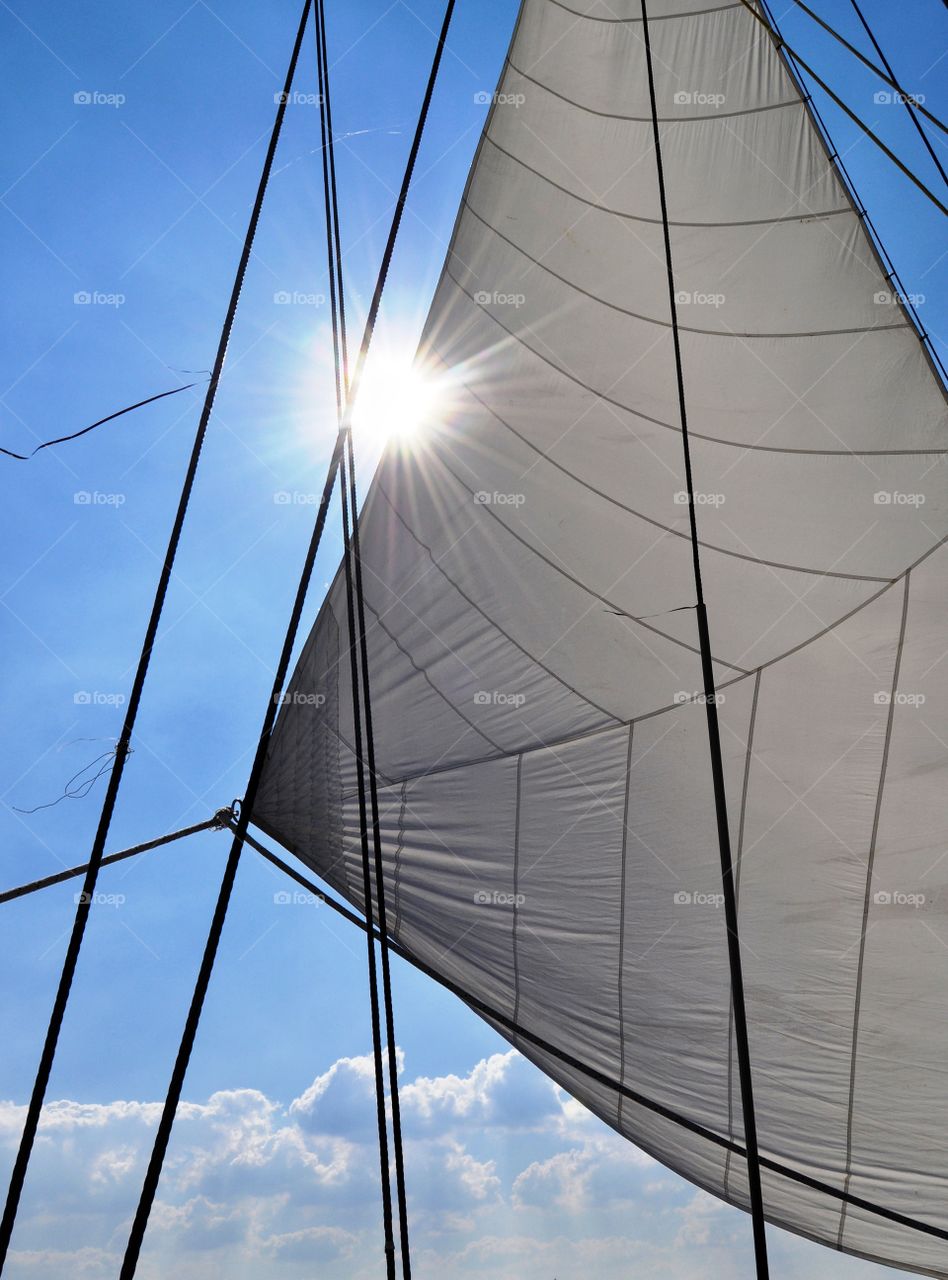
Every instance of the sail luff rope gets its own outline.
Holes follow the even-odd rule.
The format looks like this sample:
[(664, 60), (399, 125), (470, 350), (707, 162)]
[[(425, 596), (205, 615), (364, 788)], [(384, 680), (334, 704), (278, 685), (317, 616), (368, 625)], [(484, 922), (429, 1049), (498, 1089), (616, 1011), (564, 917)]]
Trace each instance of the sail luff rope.
[[(204, 831), (214, 829), (220, 830), (227, 824), (224, 815), (229, 814), (231, 810), (221, 810), (212, 818), (103, 857), (99, 868), (115, 863)], [(0, 905), (77, 877), (89, 870), (87, 862), (37, 880), (0, 892)]]
[(11, 1176), (0, 1229), (0, 1275), (4, 1268), (57, 1047), (92, 903), (109, 829), (121, 784), (139, 707), (211, 413), (225, 361), (227, 349), (282, 126), (311, 0), (305, 0), (304, 11), (286, 76), (284, 92), (279, 101), (235, 278), (179, 501), (120, 734), (82, 890), (79, 899), (19, 1145)]
[[(393, 953), (460, 999), (481, 1016), (496, 1023), (511, 1035), (525, 1040), (573, 1070), (581, 1073), (605, 1087), (616, 1090), (631, 1102), (739, 1157), (746, 1158), (746, 1149), (741, 1144), (713, 1131), (642, 1094), (525, 1028), (428, 965), (403, 945), (390, 939), (390, 948)], [(842, 1190), (771, 1158), (760, 1156), (761, 1167), (831, 1197), (897, 1224), (948, 1242), (948, 1230), (913, 1218)], [(371, 928), (377, 938), (378, 930), (344, 905), (328, 895), (316, 883), (288, 864), (248, 832), (244, 841), (271, 864), (311, 894), (315, 900), (329, 908), (364, 932)]]
[(928, 120), (944, 133), (948, 133), (948, 127), (924, 106), (917, 95), (909, 95), (896, 78), (892, 68), (875, 38), (855, 0), (851, 2), (882, 62), (884, 70), (869, 59), (802, 0), (793, 0), (796, 5), (878, 77), (891, 88), (895, 90), (912, 115), (920, 134), (943, 178), (945, 173), (931, 148), (930, 144), (915, 115), (913, 108), (917, 108)]
[(659, 198), (660, 202), (684, 464), (696, 599), (696, 610), (710, 754), (715, 813), (721, 864), (729, 966), (743, 1115), (748, 1184), (751, 1207), (757, 1280), (768, 1280), (769, 1271), (748, 1032), (732, 858), (711, 642), (703, 589), (694, 486), (689, 439), (683, 365), (678, 326), (676, 291), (660, 133), (646, 0), (641, 0), (643, 28)]
[(779, 33), (755, 7), (750, 0), (739, 0), (744, 8), (767, 30), (778, 49), (783, 48), (795, 61), (831, 99), (890, 160), (941, 213), (948, 215), (948, 208), (934, 194), (881, 139), (835, 92), (813, 69), (793, 47), (788, 44)]

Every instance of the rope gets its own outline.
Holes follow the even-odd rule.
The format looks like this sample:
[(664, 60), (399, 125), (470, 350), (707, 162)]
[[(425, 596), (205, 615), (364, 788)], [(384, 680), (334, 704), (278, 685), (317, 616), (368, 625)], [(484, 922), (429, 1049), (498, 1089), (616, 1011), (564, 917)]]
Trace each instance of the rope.
[[(341, 431), (345, 401), (349, 396), (349, 384), (338, 202), (332, 146), (331, 105), (324, 4), (317, 0), (316, 29), (325, 210), (337, 415)], [(354, 604), (352, 561), (346, 476), (347, 460), (344, 456), (339, 476), (341, 493), (347, 609), (360, 830), (363, 870), (363, 891), (366, 916), (372, 918), (372, 884), (368, 835), (366, 796)], [(384, 1252), (389, 1280), (395, 1277), (395, 1253), (382, 1042), (374, 936), (367, 932), (366, 940), (383, 1219)], [(407, 1221), (403, 1203), (403, 1170), (399, 1143), (395, 1151), (399, 1175), (399, 1198), (403, 1277), (410, 1278), (410, 1263), (407, 1251)], [(386, 988), (386, 1027), (392, 1027), (390, 991)], [(389, 1064), (394, 1064), (394, 1029), (388, 1035)], [(351, 462), (351, 433), (347, 433), (350, 466)], [(397, 1093), (393, 1093), (393, 1108), (397, 1108)]]
[(761, 13), (756, 10), (749, 0), (739, 0), (745, 9), (769, 32), (777, 50), (784, 49), (828, 95), (832, 100), (858, 127), (922, 193), (932, 204), (944, 214), (948, 215), (948, 209), (929, 189), (861, 119), (783, 38)]
[[(481, 1017), (495, 1023), (512, 1037), (523, 1039), (565, 1065), (604, 1087), (618, 1091), (622, 1097), (711, 1143), (742, 1158), (747, 1154), (744, 1146), (690, 1119), (642, 1094), (520, 1025), (507, 1015), (494, 1008), (431, 967), (395, 940), (390, 940), (390, 951), (464, 1002)], [(898, 1212), (839, 1189), (770, 1158), (760, 1157), (760, 1166), (819, 1192), (893, 1222), (942, 1240), (948, 1240), (948, 1230)], [(248, 833), (245, 841), (270, 863), (312, 894), (316, 899), (364, 932), (371, 931), (378, 938), (378, 930), (342, 904), (323, 892), (316, 882), (301, 874)]]
[[(220, 830), (228, 823), (224, 815), (232, 812), (226, 809), (218, 811), (213, 818), (101, 858), (100, 867), (111, 865), (136, 855), (206, 830), (215, 829)], [(88, 870), (88, 862), (0, 893), (0, 905), (7, 902), (79, 876)]]
[[(290, 621), (288, 625), (246, 791), (234, 829), (235, 833), (214, 912), (180, 1045), (174, 1066), (141, 1195), (120, 1272), (120, 1280), (131, 1280), (134, 1275), (182, 1090), (229, 905), (250, 813), (261, 779), (273, 726), (286, 678), (312, 572), (322, 535), (341, 455), (340, 443), (336, 440), (312, 536), (298, 586)], [(308, 13), (310, 0), (305, 1), (304, 20)]]
[(304, 13), (287, 73), (284, 93), (278, 104), (269, 143), (230, 298), (176, 514), (123, 723), (97, 829), (36, 1076), (0, 1226), (0, 1275), (5, 1264), (20, 1200), (84, 934), (95, 892), (96, 882), (131, 743), (131, 739), (167, 593), (212, 408), (223, 369), (226, 353), (286, 110), (310, 2), (305, 0)]
[(890, 82), (896, 90), (943, 181), (948, 185), (948, 176), (918, 118), (918, 111), (934, 123), (944, 132), (948, 132), (945, 126), (932, 115), (914, 95), (908, 95), (897, 81), (893, 70), (856, 0), (851, 0), (853, 8), (890, 77)]
[[(399, 1217), (402, 1269), (405, 1280), (411, 1276), (407, 1199), (397, 1067), (395, 1033), (376, 765), (359, 526), (359, 516), (352, 428), (352, 411), (369, 342), (372, 335), (399, 225), (403, 214), (456, 1), (448, 0), (397, 202), (375, 292), (369, 310), (364, 337), (346, 407), (346, 461), (343, 470), (348, 470), (349, 502), (343, 501), (344, 524), (347, 504), (351, 510), (352, 528), (351, 549), (354, 571), (362, 681), (362, 704), (364, 709), (366, 758), (371, 806), (375, 880), (388, 1059), (389, 1084)], [(335, 223), (340, 300), (343, 296), (337, 215)], [(348, 530), (345, 530), (347, 546), (346, 567), (347, 595), (351, 595)], [(360, 779), (360, 820), (364, 796), (361, 753), (357, 739)], [(333, 176), (333, 204), (337, 209), (334, 171)], [(367, 917), (371, 919), (371, 900), (367, 898)], [(349, 606), (350, 637), (352, 629), (351, 600)], [(353, 680), (357, 673), (353, 648)], [(328, 67), (326, 71), (326, 97), (328, 101)]]
[[(899, 276), (891, 257), (862, 200), (841, 156), (832, 141), (829, 131), (817, 105), (785, 45), (776, 44), (776, 48), (787, 72), (799, 93), (812, 123), (823, 144), (828, 161), (842, 184), (876, 254), (878, 262), (887, 280), (895, 286), (898, 303), (915, 330), (930, 366), (943, 391), (948, 387), (948, 372)], [(758, 0), (765, 15), (771, 31), (779, 38), (781, 34), (779, 25), (767, 0)]]
[[(793, 0), (796, 5), (860, 61), (864, 65), (899, 94), (910, 110), (914, 107), (944, 133), (948, 133), (948, 128), (932, 113), (926, 109), (916, 96), (907, 94), (895, 77), (892, 69), (861, 12), (855, 0), (851, 0), (854, 8), (883, 63), (884, 71), (864, 55), (814, 11), (802, 0)], [(921, 135), (943, 177), (944, 173), (929, 144), (927, 137), (919, 127)]]
[[(130, 1280), (134, 1276), (195, 1039), (238, 868), (244, 830), (262, 771), (279, 698), (285, 679), (312, 569), (324, 527), (340, 453), (338, 446), (333, 451), (329, 471), (274, 681), (273, 691), (266, 713), (249, 780), (245, 802), (241, 806), (238, 829), (230, 850), (196, 982), (137, 1209), (130, 1233), (120, 1273), (121, 1280)], [(292, 84), (310, 10), (311, 0), (305, 0), (267, 157), (252, 221), (254, 226), (271, 167), (286, 104), (289, 100)], [(240, 265), (244, 268), (249, 255), (249, 242)]]
[(726, 794), (711, 643), (703, 589), (683, 369), (677, 311), (674, 272), (646, 0), (642, 0), (643, 41), (646, 57), (655, 154), (662, 221), (668, 290), (673, 339), (696, 596), (698, 627), (719, 850), (721, 863), (731, 987), (745, 1135), (747, 1172), (752, 1214), (757, 1280), (768, 1280), (769, 1271), (746, 1010)]
[(352, 549), (355, 571), (355, 584), (358, 609), (358, 632), (362, 674), (363, 697), (366, 731), (367, 766), (371, 806), (382, 976), (388, 1057), (389, 1085), (391, 1101), (403, 1275), (408, 1280), (411, 1274), (408, 1232), (408, 1221), (400, 1106), (398, 1089), (395, 1033), (380, 821), (371, 701), (358, 517), (355, 467), (351, 430), (347, 435), (347, 455), (352, 517)]
[[(346, 459), (339, 471), (345, 551), (344, 557), (350, 666), (351, 670), (355, 752), (357, 767), (360, 839), (362, 854), (364, 910), (367, 919), (373, 919), (373, 890), (370, 860), (359, 682), (352, 561), (346, 478)], [(395, 1256), (388, 1146), (388, 1133), (385, 1106), (383, 1058), (375, 945), (374, 937), (370, 932), (367, 936), (367, 955), (381, 1175), (387, 1280), (395, 1280)], [(390, 1041), (388, 1047), (389, 1057), (394, 1057), (394, 1044)], [(383, 889), (379, 880), (380, 921)]]
[(328, 47), (326, 36), (325, 11), (323, 0), (319, 0), (317, 15), (318, 25), (318, 53), (320, 61), (320, 92), (324, 99), (326, 140), (331, 198), (330, 213), (333, 229), (333, 248), (336, 271), (336, 291), (339, 323), (339, 345), (341, 349), (343, 382), (346, 399), (349, 394), (349, 368), (347, 331), (344, 290), (342, 276), (342, 254), (335, 163), (331, 99), (329, 84)]

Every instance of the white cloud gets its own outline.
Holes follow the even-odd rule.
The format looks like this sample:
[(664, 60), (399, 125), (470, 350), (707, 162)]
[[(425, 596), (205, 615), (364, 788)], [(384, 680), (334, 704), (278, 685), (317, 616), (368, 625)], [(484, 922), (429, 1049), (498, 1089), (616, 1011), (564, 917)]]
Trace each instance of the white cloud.
[[(480, 1060), (467, 1074), (419, 1077), (403, 1084), (401, 1092), (411, 1208), (414, 1271), (418, 1280), (546, 1280), (557, 1274), (616, 1280), (634, 1273), (675, 1280), (701, 1273), (708, 1280), (735, 1280), (747, 1271), (750, 1228), (745, 1216), (690, 1188), (605, 1127), (512, 1050)], [(218, 1092), (205, 1102), (182, 1104), (139, 1270), (140, 1280), (255, 1279), (262, 1274), (305, 1280), (317, 1269), (326, 1280), (372, 1280), (379, 1272), (382, 1240), (372, 1059), (340, 1058), (286, 1106), (252, 1087)], [(10, 1280), (107, 1280), (116, 1274), (160, 1112), (159, 1104), (124, 1100), (102, 1105), (59, 1100), (45, 1108), (9, 1266)], [(824, 1251), (777, 1233), (788, 1277), (874, 1276), (879, 1270), (858, 1262), (844, 1272), (823, 1263)], [(25, 1108), (0, 1103), (0, 1143), (12, 1156)]]

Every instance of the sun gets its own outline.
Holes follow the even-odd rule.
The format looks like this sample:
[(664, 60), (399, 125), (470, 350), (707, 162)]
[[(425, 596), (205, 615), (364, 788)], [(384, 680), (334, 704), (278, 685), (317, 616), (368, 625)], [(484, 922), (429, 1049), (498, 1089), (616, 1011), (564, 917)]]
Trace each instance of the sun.
[(369, 355), (362, 378), (353, 415), (354, 436), (367, 447), (378, 449), (390, 443), (408, 446), (420, 435), (438, 412), (441, 398), (437, 381), (433, 375), (411, 360), (380, 351), (376, 357)]

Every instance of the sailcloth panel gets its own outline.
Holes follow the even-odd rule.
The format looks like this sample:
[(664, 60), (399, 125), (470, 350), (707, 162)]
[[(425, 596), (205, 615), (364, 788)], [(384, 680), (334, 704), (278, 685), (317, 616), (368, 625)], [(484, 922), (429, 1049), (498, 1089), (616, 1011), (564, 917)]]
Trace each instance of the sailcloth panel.
[[(707, 1190), (747, 1208), (748, 1182), (695, 611), (695, 593), (670, 308), (640, 0), (526, 0), (468, 182), (418, 358), (443, 394), (443, 410), (415, 442), (388, 448), (365, 502), (362, 541), (386, 890), (392, 932), (406, 950), (495, 1014), (499, 1031), (620, 1132)], [(946, 421), (943, 392), (773, 44), (741, 3), (655, 0), (649, 14), (704, 580), (718, 689), (731, 838), (738, 860), (740, 924), (767, 1217), (833, 1247), (932, 1275), (948, 1277), (948, 689)], [(281, 708), (253, 818), (359, 907), (362, 893), (344, 578), (334, 579)]]

